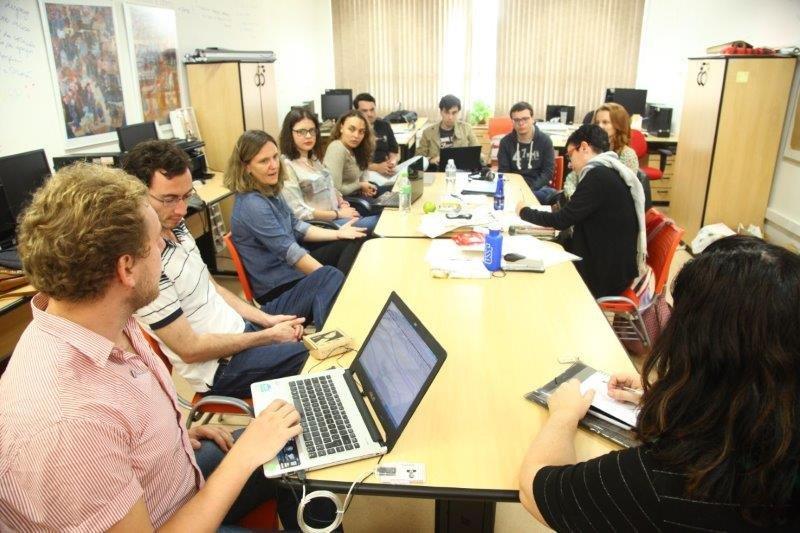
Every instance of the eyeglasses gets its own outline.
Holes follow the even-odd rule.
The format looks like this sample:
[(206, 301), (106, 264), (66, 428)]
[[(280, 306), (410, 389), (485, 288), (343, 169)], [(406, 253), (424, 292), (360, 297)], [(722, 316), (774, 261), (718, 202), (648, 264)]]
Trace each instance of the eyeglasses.
[(531, 117), (529, 115), (528, 117), (514, 118), (512, 118), (512, 122), (515, 124), (519, 125), (524, 124), (530, 121)]
[(196, 190), (193, 188), (190, 192), (182, 196), (173, 195), (169, 195), (164, 197), (159, 197), (148, 193), (150, 197), (162, 203), (164, 206), (169, 208), (174, 207), (181, 201), (188, 204), (191, 199), (197, 195)]
[(316, 135), (317, 129), (315, 128), (310, 128), (308, 129), (293, 129), (292, 131), (299, 136), (304, 137), (315, 137)]

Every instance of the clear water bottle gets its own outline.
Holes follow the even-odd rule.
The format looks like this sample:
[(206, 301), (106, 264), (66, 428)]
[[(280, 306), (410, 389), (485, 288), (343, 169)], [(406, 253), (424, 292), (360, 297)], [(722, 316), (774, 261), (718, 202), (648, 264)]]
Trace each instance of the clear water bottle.
[(456, 166), (453, 159), (449, 159), (445, 171), (445, 179), (446, 187), (445, 194), (450, 195), (456, 194), (456, 181), (457, 171)]
[(503, 174), (498, 174), (496, 186), (496, 190), (494, 194), (494, 211), (503, 211), (505, 207), (504, 180)]
[(502, 242), (503, 238), (499, 226), (492, 225), (489, 234), (485, 238), (485, 242), (483, 262), (488, 271), (492, 272), (500, 270), (501, 266), (502, 248)]
[(397, 185), (399, 194), (399, 212), (406, 213), (410, 212), (411, 206), (411, 198), (412, 188), (409, 180), (407, 171), (402, 171), (398, 179)]

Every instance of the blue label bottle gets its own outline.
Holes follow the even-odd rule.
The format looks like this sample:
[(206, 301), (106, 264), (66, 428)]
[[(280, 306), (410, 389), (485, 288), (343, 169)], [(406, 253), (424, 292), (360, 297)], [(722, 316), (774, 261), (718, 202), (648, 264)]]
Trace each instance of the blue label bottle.
[(502, 174), (498, 174), (496, 188), (494, 195), (494, 210), (499, 211), (504, 210), (505, 203), (504, 188), (504, 179)]
[(483, 263), (488, 270), (493, 272), (500, 270), (501, 266), (502, 248), (502, 242), (503, 238), (499, 228), (491, 226), (489, 235), (486, 236), (485, 243)]

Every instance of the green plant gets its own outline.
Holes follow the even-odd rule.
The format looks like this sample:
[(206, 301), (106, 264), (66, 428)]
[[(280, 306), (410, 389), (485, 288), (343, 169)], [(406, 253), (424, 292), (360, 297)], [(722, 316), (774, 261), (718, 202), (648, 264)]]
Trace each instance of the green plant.
[(475, 101), (469, 113), (468, 119), (470, 124), (474, 125), (479, 124), (484, 124), (489, 117), (491, 116), (491, 112), (488, 106), (481, 101)]

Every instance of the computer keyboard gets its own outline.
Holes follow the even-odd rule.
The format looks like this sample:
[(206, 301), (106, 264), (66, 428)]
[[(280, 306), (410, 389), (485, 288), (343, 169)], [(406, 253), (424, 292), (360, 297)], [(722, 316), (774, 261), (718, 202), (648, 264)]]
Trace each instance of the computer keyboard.
[(396, 191), (386, 191), (376, 198), (375, 203), (381, 206), (388, 207), (399, 207), (399, 193)]
[(300, 411), (301, 417), (302, 435), (310, 458), (321, 457), (332, 454), (356, 449), (360, 447), (348, 417), (343, 408), (341, 401), (335, 391), (335, 387), (330, 376), (326, 375), (301, 381), (289, 382), (290, 390), (295, 407)]

